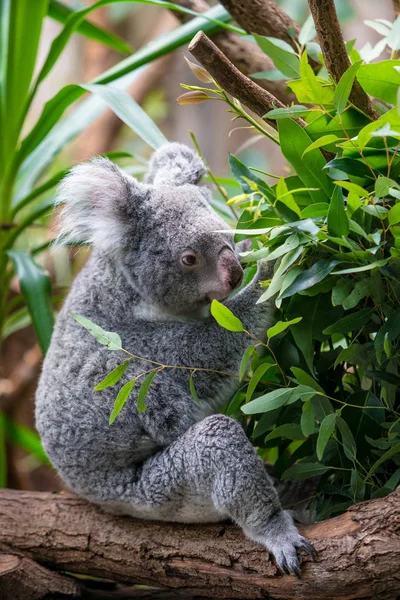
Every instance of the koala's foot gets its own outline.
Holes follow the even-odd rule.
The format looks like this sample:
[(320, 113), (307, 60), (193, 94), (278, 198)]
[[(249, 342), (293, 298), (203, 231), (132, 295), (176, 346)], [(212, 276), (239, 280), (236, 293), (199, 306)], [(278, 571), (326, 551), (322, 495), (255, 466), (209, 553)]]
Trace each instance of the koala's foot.
[(274, 557), (280, 569), (285, 573), (289, 575), (292, 573), (300, 578), (300, 568), (298, 554), (298, 550), (304, 550), (315, 562), (317, 554), (312, 544), (299, 534), (290, 514), (285, 511), (279, 511), (271, 520), (268, 524), (268, 529), (263, 542), (269, 551)]

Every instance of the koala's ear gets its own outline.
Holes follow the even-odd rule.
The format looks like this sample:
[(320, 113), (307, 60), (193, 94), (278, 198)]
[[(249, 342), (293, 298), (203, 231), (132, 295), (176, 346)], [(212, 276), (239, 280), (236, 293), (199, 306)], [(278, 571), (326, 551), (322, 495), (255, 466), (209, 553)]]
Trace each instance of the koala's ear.
[(175, 143), (169, 143), (162, 147), (153, 154), (149, 166), (149, 170), (146, 178), (146, 182), (157, 186), (167, 185), (178, 186), (186, 184), (197, 184), (201, 177), (207, 170), (203, 162), (195, 152), (183, 144)]
[(60, 214), (60, 230), (57, 242), (61, 243), (82, 241), (106, 248), (116, 248), (122, 246), (124, 238), (134, 226), (135, 220), (134, 212), (138, 197), (142, 197), (146, 195), (145, 187), (126, 174), (107, 158), (96, 157), (89, 162), (81, 164), (73, 168), (63, 180), (58, 188), (57, 203), (63, 205)]

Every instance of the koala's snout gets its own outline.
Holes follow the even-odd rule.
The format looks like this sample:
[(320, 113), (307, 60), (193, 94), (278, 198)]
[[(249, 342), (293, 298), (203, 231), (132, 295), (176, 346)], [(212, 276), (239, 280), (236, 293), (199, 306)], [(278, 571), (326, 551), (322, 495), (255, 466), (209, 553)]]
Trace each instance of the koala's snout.
[(243, 270), (240, 264), (236, 264), (231, 273), (229, 283), (232, 289), (233, 290), (237, 288), (241, 284), (243, 277)]
[(228, 291), (228, 293), (237, 288), (240, 284), (243, 278), (243, 270), (235, 254), (230, 250), (224, 249), (219, 257), (219, 273), (223, 283), (230, 288)]

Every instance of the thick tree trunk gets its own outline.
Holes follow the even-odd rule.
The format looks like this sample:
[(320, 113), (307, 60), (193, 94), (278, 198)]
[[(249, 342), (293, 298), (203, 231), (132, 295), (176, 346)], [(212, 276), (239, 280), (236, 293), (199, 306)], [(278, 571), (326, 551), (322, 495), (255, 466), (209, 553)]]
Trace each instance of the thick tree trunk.
[(0, 491), (0, 541), (22, 552), (27, 556), (53, 569), (97, 576), (121, 582), (134, 582), (178, 590), (189, 595), (219, 598), (247, 598), (326, 599), (349, 600), (358, 598), (395, 599), (400, 592), (400, 488), (388, 497), (355, 505), (342, 515), (324, 522), (302, 528), (303, 532), (318, 550), (318, 562), (312, 563), (308, 556), (302, 558), (302, 580), (282, 575), (262, 547), (245, 539), (240, 530), (231, 524), (191, 525), (148, 522), (104, 514), (96, 507), (73, 495), (5, 490)]

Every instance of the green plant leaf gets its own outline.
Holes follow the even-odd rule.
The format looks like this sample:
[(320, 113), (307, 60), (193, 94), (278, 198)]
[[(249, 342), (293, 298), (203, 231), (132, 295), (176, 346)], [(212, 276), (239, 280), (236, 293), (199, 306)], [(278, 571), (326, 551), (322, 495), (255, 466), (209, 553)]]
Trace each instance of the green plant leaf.
[(328, 145), (332, 143), (339, 142), (341, 141), (341, 138), (339, 138), (334, 134), (330, 134), (323, 136), (314, 142), (304, 150), (303, 155), (303, 156), (307, 153), (317, 148), (319, 148)]
[(361, 178), (368, 179), (373, 179), (373, 176), (370, 170), (365, 163), (355, 159), (344, 157), (336, 158), (327, 163), (324, 167), (324, 169), (329, 168), (333, 168), (342, 171), (348, 175), (356, 176)]
[(28, 308), (39, 344), (44, 355), (49, 346), (54, 324), (54, 318), (51, 303), (51, 285), (50, 280), (44, 271), (33, 259), (29, 252), (22, 250), (9, 250), (8, 255), (13, 264), (16, 274), (18, 278), (23, 296)]
[[(59, 123), (57, 122), (67, 107), (85, 93), (84, 89), (80, 87), (80, 94), (76, 96), (76, 87), (72, 86), (75, 90), (75, 94), (71, 93), (66, 99), (64, 88), (58, 93), (61, 107), (56, 109), (53, 102), (53, 111), (59, 111), (59, 115), (47, 129), (45, 135), (40, 143), (32, 144), (29, 154), (19, 169), (17, 201), (31, 192), (34, 183), (42, 172), (67, 143), (75, 137), (104, 111), (106, 107), (103, 100), (95, 96), (89, 98), (80, 103), (70, 114)], [(190, 41), (201, 28), (207, 35), (212, 35), (221, 29), (219, 25), (204, 18), (218, 19), (225, 22), (231, 20), (229, 13), (219, 4), (204, 13), (203, 17), (198, 17), (172, 31), (162, 35), (132, 55), (97, 77), (89, 83), (103, 83), (116, 82), (112, 84), (120, 89), (125, 89), (133, 84), (136, 79), (144, 73), (140, 68), (156, 59), (169, 53)], [(47, 116), (42, 121), (42, 127), (47, 126)]]
[(167, 142), (167, 140), (153, 121), (140, 106), (128, 93), (111, 86), (98, 85), (92, 84), (87, 84), (82, 87), (91, 92), (98, 94), (121, 120), (125, 123), (149, 145), (155, 150)]
[(246, 348), (246, 349), (242, 357), (239, 372), (239, 381), (243, 381), (242, 380), (246, 372), (248, 365), (248, 364), (251, 359), (256, 353), (255, 346), (251, 345)]
[(301, 46), (303, 46), (312, 40), (313, 40), (316, 35), (315, 27), (312, 15), (309, 15), (306, 20), (302, 26), (298, 36), (298, 40)]
[(71, 315), (79, 324), (89, 331), (90, 334), (101, 344), (106, 346), (110, 350), (114, 351), (122, 349), (122, 344), (120, 336), (116, 333), (106, 331), (87, 318), (80, 315), (75, 312), (72, 312)]
[(345, 455), (353, 462), (356, 457), (357, 449), (354, 437), (348, 424), (343, 418), (338, 416), (336, 420), (336, 423), (341, 435)]
[(394, 205), (390, 210), (387, 217), (390, 225), (394, 225), (400, 222), (400, 203)]
[(244, 327), (240, 320), (232, 313), (228, 307), (216, 300), (213, 300), (211, 304), (211, 313), (219, 325), (226, 329), (230, 331), (237, 332), (244, 332)]
[(189, 380), (189, 386), (192, 397), (197, 404), (200, 404), (200, 401), (195, 387), (194, 380), (194, 374), (195, 373), (191, 372)]
[(363, 61), (361, 60), (352, 64), (345, 72), (340, 79), (336, 87), (334, 97), (334, 103), (338, 114), (342, 114), (347, 105), (348, 99), (351, 92), (356, 75)]
[(323, 330), (323, 334), (330, 335), (338, 333), (347, 333), (356, 329), (361, 329), (370, 319), (375, 308), (365, 308), (346, 316), (336, 322)]
[(265, 373), (273, 366), (272, 363), (262, 363), (256, 370), (251, 378), (249, 383), (246, 394), (246, 403), (248, 403), (252, 397), (255, 390), (259, 382), (262, 378)]
[(115, 385), (121, 378), (124, 374), (128, 366), (129, 361), (125, 361), (125, 362), (119, 365), (113, 370), (99, 383), (94, 387), (94, 391), (100, 391), (111, 386)]
[(344, 269), (338, 271), (334, 271), (332, 274), (336, 275), (353, 273), (362, 272), (369, 270), (371, 270), (382, 267), (382, 266), (386, 265), (389, 260), (390, 259), (380, 259), (382, 260), (371, 262), (370, 264), (364, 265), (360, 267), (356, 267), (352, 268)]
[(41, 463), (49, 466), (51, 464), (42, 446), (39, 435), (31, 429), (4, 416), (5, 432), (6, 439), (13, 444), (38, 459)]
[(365, 494), (365, 484), (361, 476), (356, 469), (352, 468), (351, 473), (350, 486), (352, 493), (353, 497), (355, 501), (363, 499)]
[[(92, 39), (118, 52), (129, 54), (133, 53), (131, 47), (122, 39), (110, 32), (103, 29), (91, 22), (85, 20), (79, 24), (77, 29), (78, 33), (90, 39)], [(48, 10), (48, 16), (58, 22), (65, 24), (67, 19), (74, 11), (68, 6), (57, 0), (50, 0)]]
[(270, 119), (278, 120), (279, 119), (296, 118), (304, 115), (310, 112), (315, 112), (315, 109), (310, 109), (305, 106), (301, 105), (292, 105), (292, 106), (270, 110), (264, 117)]
[(309, 478), (322, 475), (329, 470), (329, 466), (326, 466), (319, 463), (307, 462), (300, 462), (292, 466), (284, 472), (281, 478), (283, 480), (289, 479), (293, 479), (297, 481), (303, 481)]
[(270, 411), (285, 405), (291, 404), (300, 399), (305, 401), (315, 395), (316, 391), (308, 386), (300, 385), (294, 388), (281, 388), (268, 393), (242, 406), (241, 409), (245, 414), (256, 414)]
[(314, 389), (324, 395), (324, 389), (315, 381), (313, 377), (300, 368), (296, 367), (291, 367), (290, 371), (291, 370), (298, 382), (300, 384), (308, 386)]
[(25, 306), (11, 313), (5, 320), (1, 339), (4, 341), (8, 337), (14, 333), (30, 325), (32, 321), (27, 307)]
[(280, 437), (286, 438), (292, 440), (303, 440), (305, 437), (299, 424), (291, 423), (287, 423), (277, 427), (270, 433), (266, 436), (265, 442)]
[(397, 92), (400, 84), (400, 74), (396, 71), (395, 66), (400, 66), (400, 61), (396, 60), (387, 60), (374, 63), (361, 65), (358, 70), (357, 77), (360, 84), (365, 91), (372, 96), (380, 99), (390, 104), (395, 104)]
[(116, 419), (120, 413), (126, 402), (136, 382), (136, 378), (126, 383), (120, 390), (115, 401), (114, 406), (109, 418), (109, 425), (113, 424)]
[(302, 317), (299, 317), (292, 319), (289, 321), (278, 321), (274, 326), (270, 327), (267, 331), (267, 336), (269, 340), (289, 328), (290, 326), (299, 322), (302, 320)]
[(159, 371), (158, 369), (151, 371), (143, 380), (139, 392), (137, 400), (137, 409), (140, 414), (146, 410), (146, 405), (145, 400), (149, 389), (154, 379)]
[(371, 475), (375, 472), (380, 465), (387, 460), (388, 460), (394, 456), (400, 456), (400, 442), (399, 442), (382, 455), (372, 466), (369, 471), (364, 480), (365, 481), (367, 481)]
[(309, 288), (321, 281), (335, 268), (338, 263), (338, 261), (334, 259), (321, 259), (315, 263), (308, 269), (300, 273), (293, 282), (279, 297), (283, 298), (292, 296), (296, 293)]
[(333, 183), (325, 174), (322, 170), (326, 164), (320, 150), (316, 149), (309, 152), (303, 157), (303, 153), (312, 142), (306, 131), (295, 121), (289, 119), (278, 121), (279, 138), (282, 152), (285, 157), (293, 167), (305, 186), (309, 188), (318, 188), (318, 191), (309, 191), (313, 202), (325, 202), (329, 201), (333, 191)]
[(312, 400), (307, 400), (302, 407), (302, 412), (300, 424), (301, 426), (301, 430), (304, 436), (307, 437), (313, 434), (315, 430), (315, 423), (313, 407), (311, 401)]
[(341, 188), (336, 187), (332, 197), (328, 212), (327, 219), (328, 232), (331, 236), (338, 237), (347, 236), (349, 232), (349, 221), (346, 214), (344, 206), (343, 194)]
[(285, 75), (291, 78), (295, 78), (299, 77), (299, 60), (290, 46), (281, 40), (271, 37), (265, 37), (255, 34), (253, 35), (257, 43), (260, 47), (273, 61), (277, 69)]
[(244, 193), (249, 194), (253, 192), (248, 180), (255, 183), (260, 191), (262, 193), (273, 201), (275, 201), (275, 196), (270, 186), (250, 170), (246, 165), (233, 155), (229, 153), (229, 164), (232, 174), (241, 187)]
[(320, 428), (317, 440), (316, 450), (318, 459), (321, 461), (327, 444), (331, 436), (335, 429), (337, 416), (337, 413), (333, 413), (326, 416), (322, 422)]

